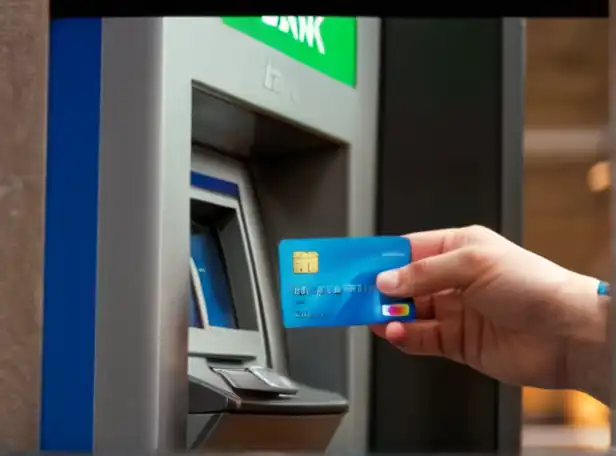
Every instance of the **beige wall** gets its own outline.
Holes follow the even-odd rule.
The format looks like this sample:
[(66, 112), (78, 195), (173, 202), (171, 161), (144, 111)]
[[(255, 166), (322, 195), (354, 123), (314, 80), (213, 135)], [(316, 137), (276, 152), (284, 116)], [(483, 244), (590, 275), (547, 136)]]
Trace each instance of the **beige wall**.
[(42, 313), (42, 261), (45, 178), (45, 143), (48, 25), (48, 0), (0, 0), (0, 449), (31, 450), (38, 449), (38, 433), (41, 362), (40, 354)]
[[(609, 212), (610, 192), (592, 193), (587, 184), (587, 173), (593, 162), (540, 162), (528, 160), (525, 169), (524, 192), (525, 217), (524, 238), (526, 247), (566, 267), (582, 273), (609, 280), (611, 272), (610, 227)], [(607, 423), (606, 409), (595, 401), (581, 394), (568, 392), (526, 389), (524, 396), (525, 414), (527, 421), (559, 419), (580, 425), (598, 426)]]
[(571, 162), (527, 163), (524, 182), (525, 228), (524, 238), (526, 247), (568, 268), (582, 273), (599, 277), (606, 280), (610, 280), (610, 247), (609, 192), (594, 193), (590, 191), (587, 181), (587, 174), (594, 161)]
[[(608, 37), (609, 21), (605, 19), (534, 20), (527, 22), (526, 127), (530, 129), (600, 129), (608, 123), (609, 117)], [(587, 172), (594, 162), (578, 158), (576, 162), (555, 159), (553, 154), (539, 161), (527, 158), (525, 169), (525, 228), (525, 243), (527, 247), (571, 269), (601, 278), (609, 279), (611, 270), (610, 245), (609, 193), (593, 194), (587, 186)], [(525, 418), (562, 418), (570, 423), (591, 425), (606, 424), (606, 409), (587, 397), (577, 393), (526, 389), (524, 396)], [(592, 155), (600, 147), (593, 147), (588, 153)]]
[(528, 127), (573, 127), (602, 125), (608, 122), (608, 41), (609, 19), (532, 19), (527, 21), (527, 69), (526, 92), (526, 122)]

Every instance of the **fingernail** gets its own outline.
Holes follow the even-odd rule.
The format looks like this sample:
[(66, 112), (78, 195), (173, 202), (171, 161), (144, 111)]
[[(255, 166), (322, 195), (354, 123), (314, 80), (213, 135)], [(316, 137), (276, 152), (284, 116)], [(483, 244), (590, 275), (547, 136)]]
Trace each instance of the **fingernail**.
[(398, 286), (399, 282), (399, 274), (397, 270), (390, 270), (379, 274), (377, 278), (377, 282), (378, 288), (384, 291), (391, 291), (395, 290)]

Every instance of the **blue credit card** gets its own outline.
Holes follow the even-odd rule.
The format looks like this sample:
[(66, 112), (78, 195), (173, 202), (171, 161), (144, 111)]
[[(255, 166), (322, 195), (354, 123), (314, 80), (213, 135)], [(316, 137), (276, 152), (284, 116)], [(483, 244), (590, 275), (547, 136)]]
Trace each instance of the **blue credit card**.
[(286, 328), (349, 326), (376, 324), (394, 321), (413, 321), (415, 317), (414, 302), (409, 298), (393, 298), (380, 293), (376, 287), (376, 277), (381, 272), (407, 265), (411, 260), (411, 246), (408, 239), (396, 236), (377, 236), (353, 238), (292, 239), (281, 241), (279, 245), (279, 262), (283, 323)]

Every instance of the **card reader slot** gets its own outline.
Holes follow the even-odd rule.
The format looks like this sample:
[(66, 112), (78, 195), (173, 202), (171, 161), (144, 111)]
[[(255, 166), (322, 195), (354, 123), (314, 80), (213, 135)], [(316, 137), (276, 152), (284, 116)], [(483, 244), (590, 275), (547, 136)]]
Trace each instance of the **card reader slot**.
[(244, 370), (248, 362), (254, 362), (256, 358), (252, 357), (239, 358), (223, 357), (214, 357), (208, 356), (204, 358), (207, 360), (209, 366), (214, 369), (228, 369), (235, 370), (237, 369)]
[(213, 371), (220, 375), (229, 385), (233, 390), (239, 394), (262, 395), (293, 395), (297, 393), (297, 388), (287, 379), (271, 371), (266, 370), (264, 376), (258, 368), (255, 372), (249, 368), (245, 369), (213, 368)]
[(283, 376), (272, 370), (262, 366), (254, 365), (249, 367), (246, 369), (258, 378), (271, 386), (285, 392), (285, 394), (296, 394), (298, 389), (287, 377)]

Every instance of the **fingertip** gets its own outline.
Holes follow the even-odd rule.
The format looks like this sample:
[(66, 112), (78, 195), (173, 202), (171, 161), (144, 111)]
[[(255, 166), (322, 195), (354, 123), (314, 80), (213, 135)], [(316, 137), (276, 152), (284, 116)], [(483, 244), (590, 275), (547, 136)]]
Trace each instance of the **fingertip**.
[(376, 282), (377, 287), (380, 291), (384, 293), (388, 293), (395, 292), (399, 285), (400, 279), (400, 275), (398, 270), (389, 270), (378, 274)]
[(406, 330), (404, 325), (400, 322), (391, 322), (386, 326), (385, 331), (385, 338), (391, 343), (395, 345), (399, 345), (403, 344), (406, 339)]

